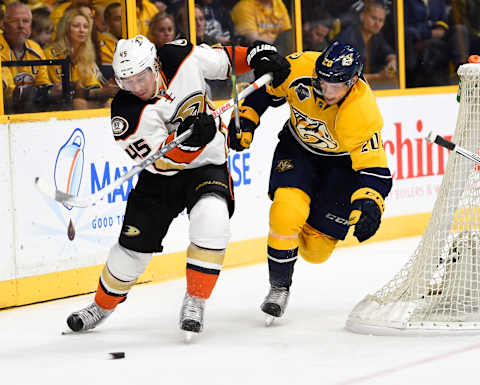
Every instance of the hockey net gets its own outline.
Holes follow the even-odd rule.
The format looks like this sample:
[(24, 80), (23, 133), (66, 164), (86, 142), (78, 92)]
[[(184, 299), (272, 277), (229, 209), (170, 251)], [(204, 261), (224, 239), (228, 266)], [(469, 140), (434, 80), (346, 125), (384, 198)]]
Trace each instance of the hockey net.
[[(416, 334), (473, 334), (480, 333), (480, 168), (471, 161), (461, 156), (450, 154), (445, 173), (426, 231), (413, 255), (402, 269), (383, 287), (375, 293), (364, 298), (352, 311), (347, 320), (346, 327), (352, 331), (365, 334), (387, 335)], [(465, 64), (458, 69), (460, 80), (460, 103), (456, 128), (453, 139), (454, 143), (476, 153), (480, 150), (480, 64)]]

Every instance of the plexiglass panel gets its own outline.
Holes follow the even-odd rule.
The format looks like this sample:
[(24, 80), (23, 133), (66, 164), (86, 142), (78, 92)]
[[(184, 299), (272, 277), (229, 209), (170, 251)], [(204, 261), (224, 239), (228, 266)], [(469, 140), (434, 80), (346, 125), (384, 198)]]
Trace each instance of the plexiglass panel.
[(469, 54), (479, 52), (479, 39), (480, 3), (476, 0), (434, 0), (430, 1), (414, 0), (404, 0), (405, 26), (405, 49), (406, 81), (407, 87), (440, 86), (458, 83), (456, 72), (458, 66), (466, 62)]
[(399, 83), (398, 78), (398, 57), (396, 48), (395, 19), (395, 8), (390, 0), (345, 1), (347, 0), (325, 1), (308, 0), (302, 2), (303, 36), (303, 50), (323, 51), (333, 39), (353, 45), (360, 53), (363, 59), (365, 76), (371, 85), (373, 89), (397, 88)]

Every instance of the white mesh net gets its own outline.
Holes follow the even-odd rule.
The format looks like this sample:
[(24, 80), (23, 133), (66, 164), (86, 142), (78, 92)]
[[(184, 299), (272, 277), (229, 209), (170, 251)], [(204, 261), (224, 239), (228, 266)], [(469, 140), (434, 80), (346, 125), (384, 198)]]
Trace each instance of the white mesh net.
[[(450, 155), (442, 184), (428, 226), (420, 243), (410, 260), (393, 279), (373, 295), (369, 295), (355, 307), (349, 316), (346, 327), (355, 332), (370, 334), (469, 334), (480, 333), (480, 166), (459, 155)], [(480, 150), (480, 64), (465, 64), (458, 69), (461, 84), (460, 103), (456, 130), (453, 139), (454, 143), (475, 153)]]

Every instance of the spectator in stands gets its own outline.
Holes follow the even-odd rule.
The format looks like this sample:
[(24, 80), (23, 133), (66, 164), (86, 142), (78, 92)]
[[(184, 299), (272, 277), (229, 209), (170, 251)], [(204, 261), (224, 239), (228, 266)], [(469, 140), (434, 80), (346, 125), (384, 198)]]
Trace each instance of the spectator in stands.
[[(88, 16), (92, 24), (92, 27), (93, 29), (94, 17), (93, 7), (85, 5), (82, 5), (78, 7), (80, 9)], [(69, 7), (67, 10), (74, 8), (75, 7)]]
[[(110, 83), (102, 88), (99, 78), (99, 73), (95, 61), (95, 54), (91, 37), (92, 24), (90, 18), (80, 8), (75, 8), (65, 12), (57, 27), (57, 34), (54, 42), (46, 48), (46, 54), (47, 58), (58, 59), (70, 57), (72, 63), (71, 68), (70, 80), (75, 91), (73, 102), (73, 107), (77, 109), (105, 107), (108, 99), (114, 96), (119, 88)], [(61, 79), (61, 72), (59, 67), (51, 66), (49, 69), (49, 75), (52, 82), (60, 83)]]
[[(405, 0), (405, 20), (406, 24), (405, 33), (406, 68), (407, 86), (420, 86), (443, 85), (448, 84), (449, 78), (449, 60), (456, 67), (466, 62), (468, 51), (468, 34), (464, 25), (456, 25), (452, 26), (448, 25), (445, 0), (431, 0), (427, 2), (420, 0)], [(458, 44), (459, 40), (467, 44)]]
[(199, 0), (196, 2), (200, 5), (205, 17), (205, 34), (214, 38), (219, 43), (226, 46), (230, 41), (233, 29), (233, 24), (229, 12), (224, 6), (222, 1), (216, 0)]
[[(195, 5), (195, 15), (196, 31), (196, 35), (197, 45), (202, 44), (213, 45), (217, 43), (215, 38), (206, 34), (205, 25), (206, 27), (205, 18), (202, 9), (197, 5)], [(189, 38), (188, 33), (187, 18), (187, 14), (185, 6), (179, 8), (176, 18), (177, 25), (179, 32), (176, 38)]]
[(58, 23), (67, 9), (71, 7), (73, 8), (77, 8), (83, 6), (91, 7), (92, 3), (92, 0), (70, 0), (72, 1), (67, 1), (59, 4), (55, 8), (50, 15), (50, 17), (54, 24), (55, 28), (55, 30)]
[(158, 9), (153, 3), (148, 0), (136, 0), (137, 20), (138, 28), (138, 32), (143, 35), (147, 37), (150, 22), (153, 17), (158, 13)]
[(364, 65), (364, 75), (367, 80), (374, 83), (380, 81), (395, 80), (397, 71), (397, 57), (393, 49), (384, 38), (382, 31), (387, 13), (384, 3), (377, 0), (367, 0), (360, 14), (360, 23), (352, 24), (336, 36), (335, 40), (350, 44), (356, 47), (360, 54)]
[(100, 69), (105, 79), (109, 79), (113, 78), (113, 74), (112, 63), (114, 51), (118, 40), (122, 38), (122, 25), (121, 4), (117, 2), (111, 3), (105, 8), (104, 15), (105, 22), (107, 27), (106, 31), (97, 35), (98, 48), (99, 48)]
[(152, 1), (152, 3), (156, 6), (158, 11), (157, 13), (165, 13), (167, 12), (167, 8), (168, 6), (166, 1), (155, 0), (157, 1)]
[[(38, 10), (44, 10), (50, 12), (53, 10), (53, 7), (49, 4), (41, 0), (25, 0), (21, 2), (25, 4), (28, 6), (28, 7), (32, 12)], [(8, 0), (6, 3), (8, 4)]]
[(104, 17), (105, 7), (99, 5), (94, 7), (94, 29), (99, 33), (106, 32), (107, 30), (107, 26), (105, 22)]
[[(13, 112), (30, 112), (37, 111), (47, 104), (51, 97), (58, 97), (61, 93), (61, 89), (52, 86), (45, 66), (30, 66), (22, 67), (2, 67), (2, 74), (4, 78), (4, 97), (7, 113), (11, 107)], [(32, 22), (32, 14), (27, 5), (17, 2), (8, 5), (5, 12), (4, 33), (0, 35), (0, 58), (2, 62), (24, 60), (45, 60), (45, 55), (39, 44), (30, 39)]]
[(330, 14), (325, 10), (320, 10), (312, 17), (310, 17), (308, 22), (304, 22), (303, 27), (303, 45), (304, 51), (322, 51), (326, 49), (330, 43), (329, 37), (328, 36), (333, 27), (334, 20)]
[(245, 36), (249, 44), (257, 40), (261, 40), (269, 43), (273, 43), (279, 34), (292, 28), (290, 18), (287, 9), (281, 0), (240, 0), (233, 8), (231, 14), (235, 29), (236, 34)]
[(52, 40), (52, 35), (54, 27), (53, 23), (49, 16), (49, 12), (44, 12), (44, 8), (40, 9), (32, 12), (32, 28), (31, 39), (38, 43), (42, 48), (49, 44)]
[(169, 42), (174, 40), (176, 34), (175, 29), (175, 25), (174, 18), (170, 15), (164, 13), (158, 12), (150, 22), (148, 38), (158, 47), (160, 47)]

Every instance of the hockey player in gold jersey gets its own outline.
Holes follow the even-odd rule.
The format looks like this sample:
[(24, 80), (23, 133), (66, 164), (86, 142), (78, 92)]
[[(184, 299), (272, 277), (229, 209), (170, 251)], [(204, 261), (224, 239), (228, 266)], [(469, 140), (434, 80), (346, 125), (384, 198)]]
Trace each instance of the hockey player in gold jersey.
[(236, 132), (232, 121), (229, 128), (229, 146), (239, 152), (249, 147), (261, 116), (269, 106), (277, 106), (287, 102), (290, 108), (290, 117), (279, 134), (279, 141), (273, 157), (268, 194), (273, 201), (270, 211), (268, 243), (269, 277), (271, 288), (261, 307), (266, 316), (267, 325), (284, 313), (287, 305), (294, 267), (298, 253), (310, 263), (322, 263), (328, 259), (339, 240), (344, 240), (350, 226), (355, 226), (354, 234), (361, 243), (373, 236), (379, 227), (384, 209), (384, 200), (391, 188), (392, 180), (383, 147), (381, 134), (383, 120), (371, 89), (363, 77), (361, 59), (356, 48), (335, 41), (323, 52), (301, 52), (290, 55), (285, 59), (276, 53), (275, 47), (259, 42), (246, 54), (258, 77), (268, 70), (268, 61), (284, 62), (285, 74), (273, 80), (272, 86), (247, 98), (240, 109), (241, 132)]

